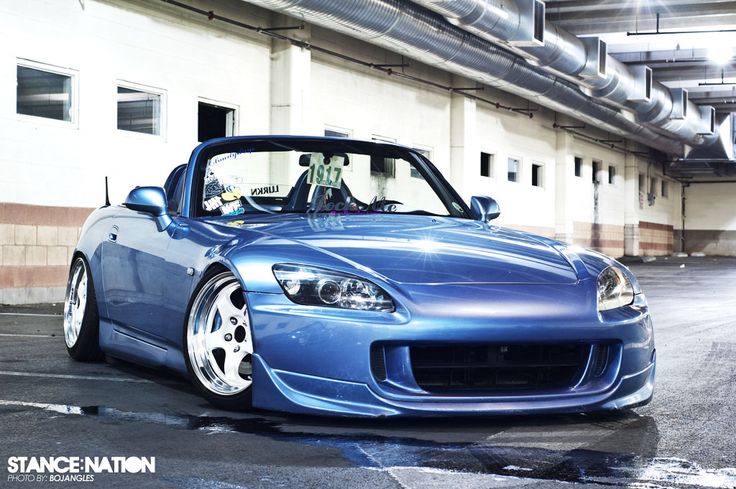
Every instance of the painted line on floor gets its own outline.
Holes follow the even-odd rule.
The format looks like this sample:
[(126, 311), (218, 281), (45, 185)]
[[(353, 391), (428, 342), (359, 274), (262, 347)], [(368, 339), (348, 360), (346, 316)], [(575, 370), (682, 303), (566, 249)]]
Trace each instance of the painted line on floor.
[(68, 405), (45, 403), (30, 402), (20, 401), (0, 400), (0, 406), (30, 407), (56, 412), (62, 414), (73, 414), (82, 415), (83, 413), (81, 407)]
[(54, 335), (38, 334), (30, 334), (8, 333), (0, 333), (0, 337), (16, 337), (31, 338), (35, 337), (48, 338), (53, 338), (58, 337)]
[(134, 378), (128, 378), (105, 376), (78, 375), (70, 374), (33, 373), (29, 372), (11, 371), (4, 371), (0, 370), (0, 376), (10, 376), (27, 377), (48, 378), (67, 379), (78, 380), (89, 380), (106, 381), (121, 382), (144, 383), (156, 383), (150, 380)]
[(64, 316), (61, 314), (55, 314), (33, 313), (20, 313), (4, 312), (0, 312), (0, 316), (15, 316), (38, 317), (52, 317), (61, 318)]

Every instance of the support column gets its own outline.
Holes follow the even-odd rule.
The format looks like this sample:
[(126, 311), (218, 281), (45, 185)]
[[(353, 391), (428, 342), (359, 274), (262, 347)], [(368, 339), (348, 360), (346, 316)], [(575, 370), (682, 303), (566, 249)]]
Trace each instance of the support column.
[(640, 201), (639, 188), (639, 172), (638, 159), (634, 154), (626, 153), (625, 158), (624, 219), (624, 254), (628, 256), (640, 256), (639, 206)]
[[(311, 50), (293, 45), (290, 41), (273, 39), (271, 46), (270, 87), (270, 130), (273, 135), (323, 135), (317, 126), (320, 121), (314, 121), (310, 110), (311, 94)], [(270, 183), (276, 184), (293, 182), (298, 176), (299, 167), (292, 161), (297, 155), (285, 153), (272, 158), (270, 166)], [(273, 14), (272, 25), (276, 27), (284, 27), (294, 25), (297, 21), (279, 14)], [(308, 25), (302, 30), (289, 31), (289, 36), (308, 42), (311, 37), (311, 31)]]
[(558, 130), (556, 134), (555, 191), (555, 239), (568, 243), (573, 243), (574, 235), (573, 213), (574, 199), (571, 182), (575, 178), (574, 167), (573, 136), (564, 130)]
[[(477, 126), (476, 101), (461, 94), (453, 94), (451, 100), (451, 158), (450, 179), (452, 184), (464, 199), (468, 201), (474, 189), (468, 184), (479, 170), (479, 157), (477, 137)], [(456, 80), (455, 84), (462, 85), (462, 81)]]
[[(311, 50), (296, 46), (289, 42), (273, 38), (271, 48), (271, 64), (270, 83), (271, 105), (271, 121), (270, 125), (272, 134), (289, 134), (293, 135), (314, 134), (314, 123), (311, 119), (311, 113), (309, 109), (311, 97)], [(298, 21), (274, 13), (273, 20), (273, 25), (279, 27), (292, 25)], [(306, 26), (304, 30), (289, 31), (289, 36), (309, 42), (311, 35), (310, 27)]]

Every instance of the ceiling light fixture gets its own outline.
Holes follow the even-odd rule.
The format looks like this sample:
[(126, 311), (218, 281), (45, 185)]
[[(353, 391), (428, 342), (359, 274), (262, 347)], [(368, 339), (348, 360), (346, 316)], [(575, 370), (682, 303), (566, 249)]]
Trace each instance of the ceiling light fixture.
[(713, 47), (709, 49), (707, 55), (708, 59), (721, 66), (725, 65), (730, 63), (733, 58), (733, 49), (730, 45), (726, 44), (721, 44)]

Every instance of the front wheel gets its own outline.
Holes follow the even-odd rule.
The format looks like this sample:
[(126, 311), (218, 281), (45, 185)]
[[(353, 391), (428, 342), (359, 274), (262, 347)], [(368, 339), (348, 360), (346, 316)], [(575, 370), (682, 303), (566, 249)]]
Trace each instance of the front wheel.
[(186, 363), (193, 383), (207, 400), (218, 407), (231, 410), (242, 410), (252, 407), (252, 369), (253, 337), (243, 289), (235, 276), (229, 272), (207, 274), (198, 288), (190, 308), (184, 338)]
[(87, 262), (81, 257), (77, 257), (73, 262), (69, 276), (65, 298), (63, 321), (64, 337), (68, 353), (73, 359), (80, 361), (94, 361), (102, 359), (102, 352), (99, 346), (99, 317), (92, 279)]

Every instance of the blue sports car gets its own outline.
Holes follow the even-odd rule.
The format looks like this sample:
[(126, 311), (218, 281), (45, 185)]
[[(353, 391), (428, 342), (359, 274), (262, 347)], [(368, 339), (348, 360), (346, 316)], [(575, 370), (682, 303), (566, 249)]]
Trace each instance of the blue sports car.
[(106, 355), (158, 368), (168, 368), (185, 374), (208, 401), (225, 409), (260, 408), (301, 413), (360, 416), (498, 414), (616, 410), (645, 404), (652, 398), (655, 373), (653, 330), (646, 300), (633, 274), (623, 265), (603, 255), (546, 238), (490, 225), (501, 211), (490, 197), (473, 197), (468, 206), (424, 155), (402, 146), (340, 138), (255, 136), (215, 139), (197, 146), (188, 163), (173, 170), (163, 187), (136, 187), (121, 206), (105, 206), (93, 212), (86, 222), (71, 265), (64, 311), (64, 337), (70, 357), (86, 362)]

